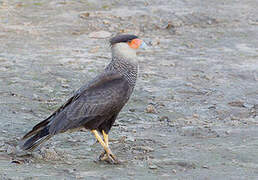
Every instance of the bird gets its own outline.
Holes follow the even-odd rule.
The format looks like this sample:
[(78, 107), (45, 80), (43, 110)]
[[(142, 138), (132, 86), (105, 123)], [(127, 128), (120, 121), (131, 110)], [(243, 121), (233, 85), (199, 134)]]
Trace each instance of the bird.
[(47, 118), (34, 126), (30, 131), (21, 138), (20, 143), (20, 148), (25, 151), (34, 151), (41, 144), (57, 134), (71, 131), (75, 131), (81, 128), (84, 128), (92, 132), (97, 140), (104, 149), (104, 152), (100, 155), (99, 160), (117, 164), (120, 162), (116, 156), (112, 152), (109, 145), (109, 138), (108, 134), (118, 115), (129, 99), (135, 87), (138, 73), (138, 62), (136, 52), (140, 47), (145, 49), (146, 45), (145, 42), (136, 35), (128, 34), (119, 34), (109, 39), (112, 55), (112, 57), (110, 62), (101, 73), (80, 88), (60, 107)]

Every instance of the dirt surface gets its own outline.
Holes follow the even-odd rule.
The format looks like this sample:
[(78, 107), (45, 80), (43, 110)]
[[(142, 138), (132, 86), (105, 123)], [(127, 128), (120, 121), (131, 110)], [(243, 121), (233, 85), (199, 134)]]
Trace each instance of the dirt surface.
[[(258, 2), (254, 0), (239, 1), (233, 0), (224, 1), (202, 0), (185, 1), (165, 0), (112, 1), (78, 0), (71, 1), (61, 0), (32, 1), (5, 0), (0, 2), (0, 171), (0, 179), (154, 179), (235, 179), (258, 179), (258, 35)], [(121, 165), (112, 165), (95, 161), (102, 150), (90, 132), (79, 132), (57, 135), (45, 144), (41, 150), (28, 155), (21, 154), (17, 149), (18, 139), (37, 123), (44, 119), (69, 98), (73, 92), (101, 71), (109, 62), (111, 57), (108, 38), (120, 32), (137, 34), (149, 44), (149, 50), (139, 51), (140, 73), (135, 91), (130, 101), (120, 114), (110, 134), (111, 147), (116, 155), (123, 161)]]

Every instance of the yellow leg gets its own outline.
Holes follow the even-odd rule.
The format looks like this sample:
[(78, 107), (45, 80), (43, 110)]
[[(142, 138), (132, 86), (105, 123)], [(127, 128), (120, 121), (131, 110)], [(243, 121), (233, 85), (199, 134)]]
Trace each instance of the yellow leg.
[(108, 154), (112, 154), (112, 153), (108, 147), (102, 139), (100, 135), (98, 134), (97, 130), (92, 130), (92, 132), (95, 136), (96, 138), (102, 146), (104, 149)]
[(120, 163), (119, 162), (116, 157), (115, 157), (110, 149), (106, 143), (105, 144), (106, 141), (108, 143), (108, 136), (107, 134), (103, 134), (104, 139), (105, 141), (105, 142), (103, 141), (103, 140), (99, 134), (97, 130), (92, 130), (91, 132), (95, 135), (96, 139), (97, 139), (104, 149), (106, 153), (106, 157), (104, 152), (103, 156), (102, 154), (103, 157), (99, 159), (103, 160), (107, 161), (105, 160), (109, 159), (113, 162), (112, 163), (118, 164), (116, 163)]
[(108, 146), (109, 146), (108, 137), (108, 133), (107, 135), (103, 129), (102, 132), (105, 144)]

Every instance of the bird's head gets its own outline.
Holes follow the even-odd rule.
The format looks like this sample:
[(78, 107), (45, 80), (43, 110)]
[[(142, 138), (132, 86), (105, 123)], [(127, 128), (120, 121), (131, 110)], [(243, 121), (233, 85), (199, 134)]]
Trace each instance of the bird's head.
[(136, 35), (122, 34), (124, 35), (118, 35), (110, 39), (110, 42), (111, 46), (115, 46), (116, 44), (121, 43), (127, 44), (129, 47), (133, 49), (144, 48), (146, 45), (143, 40), (139, 39)]
[(135, 35), (124, 34), (122, 35), (118, 35), (110, 39), (110, 42), (112, 50), (113, 56), (122, 56), (126, 57), (131, 58), (136, 56), (136, 50), (140, 48), (146, 48), (146, 45), (144, 41), (140, 39)]

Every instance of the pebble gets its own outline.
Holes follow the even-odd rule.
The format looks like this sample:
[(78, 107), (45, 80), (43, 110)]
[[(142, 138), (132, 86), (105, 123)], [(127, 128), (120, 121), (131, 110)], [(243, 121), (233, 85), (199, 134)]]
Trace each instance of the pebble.
[(59, 160), (60, 158), (54, 149), (50, 148), (52, 149), (45, 149), (45, 148), (41, 150), (42, 154), (42, 155), (45, 160)]
[(33, 94), (33, 98), (35, 99), (39, 99), (39, 96), (37, 94)]
[(88, 12), (84, 12), (86, 13), (81, 13), (79, 16), (80, 18), (85, 19), (89, 17), (90, 15), (90, 13)]
[(62, 87), (65, 88), (69, 88), (69, 85), (67, 84), (62, 84)]
[(153, 46), (156, 46), (160, 44), (160, 40), (158, 38), (156, 38), (154, 39), (149, 43)]
[(89, 38), (93, 38), (102, 39), (111, 37), (112, 34), (110, 32), (104, 31), (95, 31), (97, 32), (93, 32), (89, 34)]
[(169, 178), (170, 176), (170, 174), (162, 174), (161, 177), (164, 177)]
[(197, 114), (193, 114), (193, 118), (199, 118), (199, 115)]
[(229, 135), (230, 133), (230, 131), (228, 130), (224, 132), (226, 133), (224, 134)]
[(135, 176), (135, 173), (131, 171), (126, 174), (129, 176)]
[(75, 169), (71, 169), (67, 168), (68, 169), (64, 169), (64, 172), (66, 172), (70, 174), (74, 173)]
[(15, 148), (9, 145), (7, 145), (6, 151), (8, 155), (16, 153), (15, 152)]
[(240, 101), (234, 101), (230, 102), (227, 104), (233, 107), (245, 107), (244, 104), (244, 102)]
[(202, 168), (209, 169), (209, 167), (205, 165), (203, 165)]
[(35, 152), (36, 153), (32, 153), (32, 156), (36, 159), (40, 160), (43, 159), (42, 155), (39, 154)]
[(39, 169), (40, 168), (42, 168), (42, 166), (38, 164), (36, 164), (35, 167)]
[(97, 47), (94, 47), (88, 51), (91, 53), (97, 53), (99, 51), (100, 47), (101, 46), (95, 46)]
[(154, 106), (150, 104), (147, 106), (145, 111), (148, 113), (156, 113), (156, 110)]
[(131, 112), (135, 112), (137, 110), (133, 108), (130, 108), (129, 111)]
[(159, 167), (153, 164), (151, 164), (150, 166), (149, 164), (149, 169), (157, 169)]
[(169, 122), (169, 120), (168, 116), (161, 116), (163, 117), (159, 117), (159, 121), (164, 121)]
[(12, 160), (11, 163), (18, 164), (23, 164), (24, 162), (20, 160)]
[(138, 150), (148, 152), (152, 152), (155, 150), (153, 148), (146, 146), (136, 146), (131, 149), (136, 150)]
[(109, 20), (103, 20), (103, 24), (111, 24)]

